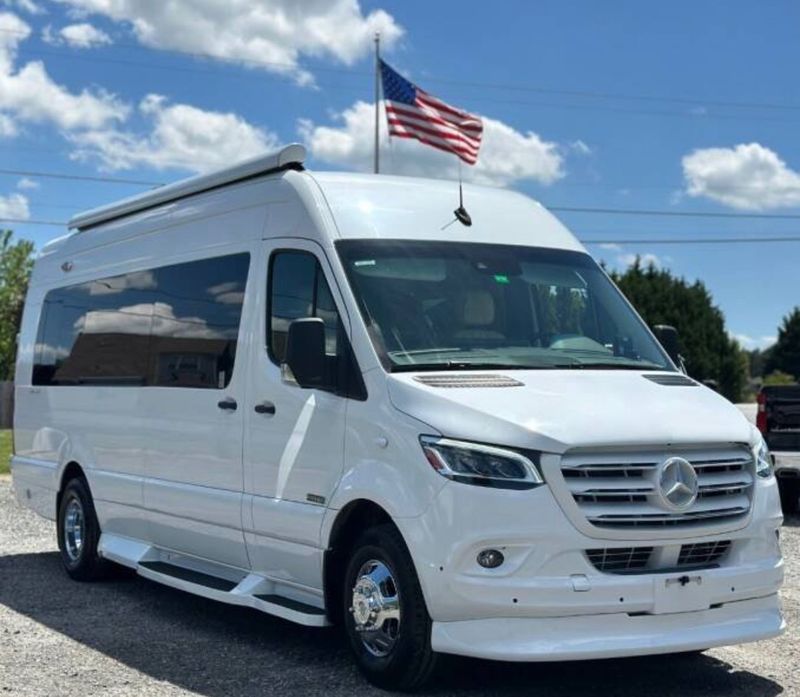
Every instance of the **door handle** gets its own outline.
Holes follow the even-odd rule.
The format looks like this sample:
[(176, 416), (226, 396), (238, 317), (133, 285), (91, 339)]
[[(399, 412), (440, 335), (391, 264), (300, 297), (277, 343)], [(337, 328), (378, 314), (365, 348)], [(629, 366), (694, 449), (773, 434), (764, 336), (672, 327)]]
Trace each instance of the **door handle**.
[(225, 410), (234, 411), (237, 409), (237, 403), (235, 399), (231, 398), (226, 398), (218, 402), (217, 406), (221, 409)]
[(276, 411), (275, 405), (272, 402), (266, 401), (256, 405), (255, 404), (254, 411), (259, 414), (263, 414), (274, 415)]

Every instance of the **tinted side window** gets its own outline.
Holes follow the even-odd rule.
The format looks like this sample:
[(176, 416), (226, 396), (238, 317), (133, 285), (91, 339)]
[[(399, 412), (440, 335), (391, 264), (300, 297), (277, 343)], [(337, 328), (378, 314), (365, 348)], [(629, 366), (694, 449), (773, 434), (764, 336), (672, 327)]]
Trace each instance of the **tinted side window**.
[(151, 370), (152, 384), (160, 386), (218, 388), (227, 387), (232, 375), (250, 255), (242, 254), (193, 262), (157, 269), (151, 338)]
[(148, 385), (218, 388), (226, 386), (231, 378), (249, 260), (249, 254), (240, 254), (120, 275), (54, 290), (45, 297), (37, 340), (33, 381), (37, 385)]
[(337, 340), (339, 328), (339, 316), (332, 296), (319, 263), (313, 255), (305, 252), (283, 251), (274, 254), (271, 261), (268, 328), (268, 346), (270, 355), (274, 361), (280, 364), (284, 361), (289, 324), (295, 319), (311, 317), (318, 317), (324, 320), (326, 339), (326, 353), (330, 356), (337, 355)]

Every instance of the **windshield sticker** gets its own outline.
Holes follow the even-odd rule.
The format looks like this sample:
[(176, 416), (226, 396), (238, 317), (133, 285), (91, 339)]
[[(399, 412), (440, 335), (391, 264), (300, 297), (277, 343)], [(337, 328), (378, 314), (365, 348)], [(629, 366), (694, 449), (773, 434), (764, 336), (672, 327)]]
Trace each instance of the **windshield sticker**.
[(507, 275), (501, 274), (495, 274), (494, 276), (494, 280), (499, 284), (509, 284), (509, 278)]
[(377, 263), (376, 262), (373, 258), (373, 260), (358, 260), (354, 261), (354, 266), (356, 267), (373, 266)]

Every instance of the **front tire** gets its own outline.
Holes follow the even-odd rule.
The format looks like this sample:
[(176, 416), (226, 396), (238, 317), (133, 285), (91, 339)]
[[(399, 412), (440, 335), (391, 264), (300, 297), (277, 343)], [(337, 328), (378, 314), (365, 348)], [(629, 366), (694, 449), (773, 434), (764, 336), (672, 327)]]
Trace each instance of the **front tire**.
[(800, 479), (793, 478), (789, 479), (779, 479), (778, 482), (782, 508), (785, 514), (796, 514), (800, 509)]
[(98, 544), (100, 536), (100, 529), (90, 491), (86, 480), (79, 476), (69, 481), (65, 487), (60, 500), (57, 522), (58, 544), (64, 569), (72, 579), (82, 581), (95, 580), (105, 575), (108, 564), (98, 555)]
[(371, 683), (383, 689), (400, 690), (412, 690), (421, 687), (434, 673), (437, 656), (431, 648), (431, 621), (410, 555), (400, 534), (393, 525), (382, 525), (366, 531), (356, 543), (346, 569), (343, 595), (344, 613), (344, 626), (359, 669)]

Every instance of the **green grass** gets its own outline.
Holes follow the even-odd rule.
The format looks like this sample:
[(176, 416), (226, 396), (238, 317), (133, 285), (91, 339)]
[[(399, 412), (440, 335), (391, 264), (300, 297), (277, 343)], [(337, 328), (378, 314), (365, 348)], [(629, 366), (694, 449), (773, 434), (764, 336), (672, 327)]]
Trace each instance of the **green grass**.
[(6, 474), (10, 471), (9, 460), (11, 456), (12, 444), (12, 435), (11, 430), (0, 430), (0, 475)]

